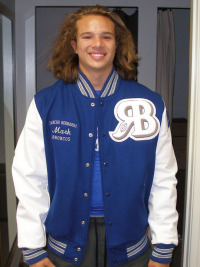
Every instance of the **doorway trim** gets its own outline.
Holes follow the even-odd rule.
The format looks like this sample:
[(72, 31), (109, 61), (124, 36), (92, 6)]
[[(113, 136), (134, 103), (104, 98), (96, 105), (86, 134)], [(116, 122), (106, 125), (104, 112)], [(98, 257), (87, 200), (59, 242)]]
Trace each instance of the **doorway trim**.
[(197, 0), (191, 0), (191, 4), (190, 49), (189, 88), (189, 96), (188, 107), (189, 105), (188, 116), (189, 120), (188, 125), (187, 157), (187, 172), (186, 170), (187, 184), (186, 188), (187, 190), (185, 196), (186, 201), (185, 208), (185, 226), (183, 256), (183, 267), (200, 266), (200, 253), (199, 255), (200, 247), (200, 192), (199, 194), (200, 186), (200, 161), (199, 163), (200, 155), (200, 52), (199, 54), (200, 46), (200, 2)]

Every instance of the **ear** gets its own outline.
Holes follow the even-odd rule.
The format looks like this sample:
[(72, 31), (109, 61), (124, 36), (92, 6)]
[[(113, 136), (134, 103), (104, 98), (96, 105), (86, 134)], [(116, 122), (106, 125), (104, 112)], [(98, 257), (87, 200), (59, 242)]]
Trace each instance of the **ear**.
[(77, 45), (76, 41), (72, 40), (71, 41), (71, 45), (75, 53), (77, 54)]

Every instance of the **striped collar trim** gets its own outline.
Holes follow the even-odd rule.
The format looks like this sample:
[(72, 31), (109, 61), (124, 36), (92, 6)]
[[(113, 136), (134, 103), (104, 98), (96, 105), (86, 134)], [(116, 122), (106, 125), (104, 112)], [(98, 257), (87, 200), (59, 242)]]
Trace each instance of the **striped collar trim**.
[[(116, 89), (117, 83), (119, 76), (118, 74), (114, 69), (109, 76), (102, 89), (99, 95), (100, 98), (112, 95), (115, 91)], [(89, 81), (84, 75), (83, 73), (79, 72), (79, 77), (77, 81), (77, 84), (82, 95), (86, 96), (90, 98), (96, 98), (97, 96), (94, 89)]]

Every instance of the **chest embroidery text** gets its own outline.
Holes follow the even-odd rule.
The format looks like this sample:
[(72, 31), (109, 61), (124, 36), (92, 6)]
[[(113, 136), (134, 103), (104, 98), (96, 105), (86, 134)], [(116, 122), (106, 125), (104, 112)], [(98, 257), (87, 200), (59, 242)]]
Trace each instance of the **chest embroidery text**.
[(71, 136), (72, 134), (71, 129), (76, 128), (77, 128), (77, 124), (75, 123), (70, 122), (66, 121), (55, 120), (51, 120), (50, 122), (49, 120), (49, 125), (53, 126), (53, 129), (51, 130), (52, 134), (51, 136), (53, 140), (64, 141), (70, 142), (71, 140)]

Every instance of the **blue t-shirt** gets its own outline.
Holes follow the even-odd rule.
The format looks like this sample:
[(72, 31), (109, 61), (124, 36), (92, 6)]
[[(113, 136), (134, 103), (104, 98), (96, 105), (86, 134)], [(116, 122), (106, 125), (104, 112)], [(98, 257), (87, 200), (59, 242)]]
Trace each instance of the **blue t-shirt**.
[[(90, 206), (90, 215), (93, 216), (104, 216), (104, 209), (102, 191), (102, 185), (101, 178), (100, 163), (99, 152), (98, 133), (98, 128), (97, 131), (97, 136), (95, 148), (94, 159), (93, 177), (92, 184), (92, 192)], [(99, 92), (101, 91), (96, 91), (97, 94), (101, 93)]]

